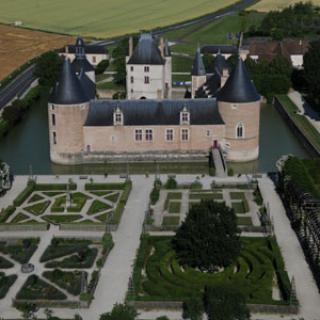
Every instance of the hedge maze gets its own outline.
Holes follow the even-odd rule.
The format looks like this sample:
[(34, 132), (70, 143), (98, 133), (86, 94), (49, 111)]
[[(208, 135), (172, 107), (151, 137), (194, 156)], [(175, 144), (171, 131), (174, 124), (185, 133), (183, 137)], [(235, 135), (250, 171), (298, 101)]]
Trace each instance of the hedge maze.
[[(280, 251), (274, 238), (241, 238), (242, 244), (242, 248), (241, 253), (236, 262), (225, 269), (215, 273), (203, 273), (195, 269), (180, 265), (170, 244), (171, 238), (165, 237), (156, 237), (146, 236), (142, 238), (140, 249), (139, 249), (133, 274), (133, 290), (129, 292), (128, 299), (138, 301), (182, 301), (193, 295), (200, 295), (206, 285), (212, 285), (227, 284), (241, 289), (248, 299), (248, 303), (255, 304), (289, 304), (290, 300), (291, 288), (290, 282), (286, 272)], [(276, 279), (281, 293), (281, 300), (273, 300), (273, 287), (274, 279)]]

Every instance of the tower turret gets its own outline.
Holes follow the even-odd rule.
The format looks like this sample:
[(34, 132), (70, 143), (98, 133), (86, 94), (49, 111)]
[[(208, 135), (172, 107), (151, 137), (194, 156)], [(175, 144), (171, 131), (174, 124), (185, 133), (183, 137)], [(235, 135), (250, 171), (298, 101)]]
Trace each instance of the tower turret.
[(48, 107), (49, 125), (50, 149), (50, 156), (52, 161), (58, 163), (70, 163), (70, 158), (67, 154), (75, 154), (80, 153), (83, 149), (83, 125), (86, 119), (89, 108), (89, 103), (90, 99), (84, 89), (73, 68), (68, 59), (65, 59), (58, 81), (55, 86), (49, 99)]
[(207, 78), (206, 70), (203, 61), (200, 49), (200, 47), (198, 47), (196, 53), (193, 64), (192, 69), (191, 75), (192, 77), (192, 98), (195, 98), (195, 94), (198, 89), (206, 82)]
[(82, 69), (90, 79), (94, 82), (95, 82), (95, 72), (94, 68), (90, 63), (86, 57), (85, 51), (85, 47), (84, 42), (82, 38), (78, 37), (76, 41), (75, 48), (75, 58), (72, 64), (78, 76), (81, 72)]
[(225, 140), (225, 148), (228, 161), (249, 161), (257, 159), (259, 154), (259, 139), (260, 105), (261, 98), (251, 80), (243, 60), (240, 57), (238, 63), (223, 87), (218, 93), (217, 98), (219, 111), (226, 125)]

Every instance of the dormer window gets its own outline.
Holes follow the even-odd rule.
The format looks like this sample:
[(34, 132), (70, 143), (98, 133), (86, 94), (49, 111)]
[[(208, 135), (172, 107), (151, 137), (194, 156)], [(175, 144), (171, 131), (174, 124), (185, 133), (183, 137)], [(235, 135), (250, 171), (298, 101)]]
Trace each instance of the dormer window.
[(180, 113), (180, 124), (183, 125), (189, 125), (190, 123), (190, 113), (185, 107)]
[(114, 119), (113, 119), (115, 127), (117, 125), (123, 125), (123, 114), (121, 110), (119, 109), (121, 108), (117, 108), (114, 112)]

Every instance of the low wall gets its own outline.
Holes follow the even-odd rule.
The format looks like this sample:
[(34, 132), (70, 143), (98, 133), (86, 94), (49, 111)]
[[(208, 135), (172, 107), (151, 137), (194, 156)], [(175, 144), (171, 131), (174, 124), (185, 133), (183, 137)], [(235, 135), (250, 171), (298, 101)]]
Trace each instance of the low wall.
[(44, 231), (48, 230), (48, 224), (44, 223), (41, 223), (37, 224), (0, 224), (0, 232), (11, 231)]
[[(253, 304), (249, 304), (248, 307), (252, 313), (257, 313), (278, 314), (293, 315), (298, 314), (300, 308), (296, 305), (271, 305)], [(128, 304), (133, 306), (138, 309), (144, 309), (148, 310), (150, 309), (155, 310), (153, 309), (160, 310), (178, 310), (182, 308), (183, 303), (180, 301), (129, 301)]]
[(273, 104), (277, 110), (286, 122), (287, 124), (308, 152), (313, 156), (320, 156), (320, 152), (317, 149), (307, 138), (291, 118), (285, 109), (280, 102), (276, 96)]
[(59, 229), (63, 231), (89, 231), (105, 232), (106, 230), (106, 225), (102, 224), (60, 224)]
[(31, 304), (35, 304), (39, 307), (42, 308), (46, 307), (51, 308), (66, 308), (73, 309), (84, 308), (88, 308), (90, 305), (90, 303), (86, 301), (80, 301), (60, 300), (21, 300), (13, 299), (13, 305), (16, 306), (20, 304), (31, 303)]

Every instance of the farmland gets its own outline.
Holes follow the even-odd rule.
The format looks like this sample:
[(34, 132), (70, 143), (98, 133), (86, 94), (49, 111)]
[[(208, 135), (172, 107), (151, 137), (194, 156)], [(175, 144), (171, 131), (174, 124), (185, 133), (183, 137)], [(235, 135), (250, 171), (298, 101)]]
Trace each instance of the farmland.
[(259, 11), (264, 12), (265, 12), (277, 9), (282, 9), (288, 6), (302, 1), (303, 2), (307, 2), (311, 1), (312, 3), (316, 5), (320, 5), (320, 0), (307, 0), (309, 1), (301, 0), (262, 0), (250, 8), (250, 9)]
[(137, 1), (127, 0), (107, 0), (109, 1), (95, 0), (90, 1), (84, 0), (54, 0), (31, 0), (27, 1), (23, 0), (0, 0), (0, 22), (7, 23), (12, 23), (15, 21), (21, 21), (23, 26), (48, 31), (67, 34), (97, 37), (107, 37), (116, 36), (139, 31), (143, 29), (151, 29), (183, 21), (213, 12), (236, 2), (236, 0), (196, 0), (192, 1), (178, 0), (167, 0), (163, 1), (153, 0), (141, 0)]
[(7, 76), (17, 68), (33, 58), (51, 49), (59, 48), (75, 41), (70, 37), (23, 29), (8, 26), (0, 24), (0, 80)]

